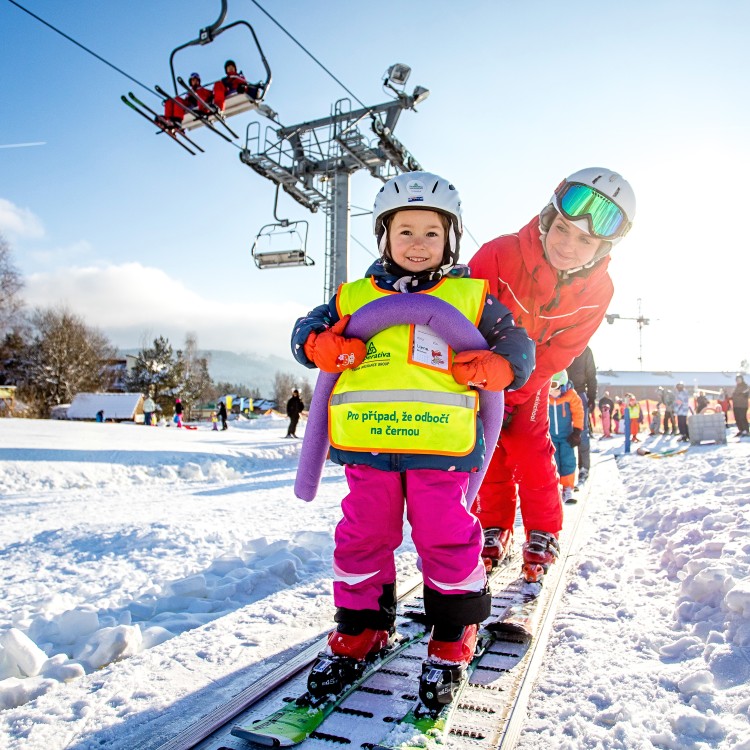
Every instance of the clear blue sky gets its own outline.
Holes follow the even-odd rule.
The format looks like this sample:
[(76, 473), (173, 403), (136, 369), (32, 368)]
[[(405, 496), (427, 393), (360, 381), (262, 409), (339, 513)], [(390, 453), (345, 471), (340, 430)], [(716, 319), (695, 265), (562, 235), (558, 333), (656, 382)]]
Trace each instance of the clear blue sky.
[[(750, 354), (747, 308), (750, 259), (744, 227), (750, 158), (747, 77), (750, 66), (750, 4), (741, 0), (608, 3), (506, 2), (353, 3), (261, 0), (263, 6), (368, 105), (387, 100), (380, 86), (382, 72), (393, 62), (406, 62), (414, 69), (408, 86), (425, 85), (432, 94), (415, 112), (404, 112), (394, 133), (426, 168), (448, 177), (461, 190), (467, 226), (479, 243), (519, 228), (541, 209), (562, 177), (584, 166), (605, 166), (621, 172), (636, 190), (639, 207), (632, 232), (614, 251), (611, 271), (617, 290), (609, 312), (636, 317), (639, 297), (651, 324), (642, 332), (645, 369), (736, 369)], [(206, 154), (191, 158), (127, 109), (118, 98), (136, 85), (5, 1), (0, 0), (3, 88), (0, 146), (40, 142), (46, 145), (0, 149), (0, 229), (10, 241), (32, 305), (66, 304), (126, 348), (163, 333), (180, 346), (186, 331), (197, 332), (199, 347), (288, 355), (288, 335), (295, 318), (323, 301), (324, 222), (282, 194), (278, 215), (311, 221), (309, 253), (318, 264), (307, 269), (257, 270), (249, 254), (257, 230), (272, 219), (274, 186), (239, 162), (238, 150), (204, 129), (195, 133)], [(219, 0), (130, 0), (126, 2), (19, 0), (24, 5), (145, 84), (169, 84), (169, 54), (218, 17)], [(228, 22), (244, 18), (254, 26), (272, 68), (274, 78), (267, 100), (285, 125), (328, 115), (335, 100), (348, 95), (248, 0), (229, 0)], [(234, 57), (251, 80), (261, 68), (248, 34), (231, 30), (209, 45), (180, 53), (175, 61), (183, 76), (197, 69), (206, 80), (220, 76), (224, 59)], [(628, 320), (602, 326), (591, 342), (600, 368), (638, 369), (638, 325)], [(369, 207), (380, 184), (361, 172), (352, 179), (352, 204)], [(373, 257), (352, 241), (349, 275), (361, 277)], [(352, 218), (352, 235), (375, 253), (369, 218)], [(266, 120), (248, 112), (229, 121), (243, 134), (249, 122)], [(461, 259), (468, 262), (477, 245), (465, 235)]]

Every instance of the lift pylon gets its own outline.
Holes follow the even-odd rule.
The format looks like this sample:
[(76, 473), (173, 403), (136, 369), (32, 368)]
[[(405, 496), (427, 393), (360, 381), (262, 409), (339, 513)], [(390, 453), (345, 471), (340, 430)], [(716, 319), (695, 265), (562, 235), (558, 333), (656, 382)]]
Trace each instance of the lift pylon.
[[(402, 110), (411, 109), (428, 97), (429, 91), (418, 85), (411, 96), (402, 91), (408, 73), (408, 66), (391, 66), (384, 84), (396, 98), (376, 105), (352, 110), (350, 99), (341, 99), (335, 103), (329, 116), (277, 129), (267, 127), (262, 139), (259, 126), (253, 130), (248, 126), (245, 148), (240, 153), (241, 161), (262, 176), (273, 182), (312, 213), (323, 208), (326, 214), (326, 241), (324, 299), (328, 299), (348, 276), (349, 208), (350, 175), (363, 168), (374, 177), (384, 182), (399, 173), (422, 169), (419, 162), (392, 134)], [(392, 78), (391, 73), (398, 67), (398, 77)]]

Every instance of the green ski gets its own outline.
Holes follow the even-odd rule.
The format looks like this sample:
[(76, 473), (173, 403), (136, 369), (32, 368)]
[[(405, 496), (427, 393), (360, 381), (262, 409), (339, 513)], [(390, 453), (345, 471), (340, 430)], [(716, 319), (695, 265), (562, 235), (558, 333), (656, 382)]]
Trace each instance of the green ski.
[[(298, 744), (308, 738), (345, 699), (364, 684), (370, 677), (426, 635), (426, 628), (415, 623), (411, 632), (407, 632), (380, 657), (367, 666), (364, 672), (343, 691), (320, 702), (311, 701), (308, 692), (268, 716), (257, 720), (246, 726), (234, 726), (230, 734), (258, 744), (273, 747), (288, 747)], [(407, 620), (403, 628), (408, 631), (410, 624)]]
[(462, 681), (454, 693), (452, 702), (444, 706), (438, 712), (432, 712), (419, 701), (401, 719), (394, 723), (389, 733), (373, 746), (372, 750), (430, 750), (444, 744), (450, 729), (455, 709), (467, 684), (482, 658), (496, 639), (495, 633), (483, 628), (479, 633), (475, 654), (465, 671)]

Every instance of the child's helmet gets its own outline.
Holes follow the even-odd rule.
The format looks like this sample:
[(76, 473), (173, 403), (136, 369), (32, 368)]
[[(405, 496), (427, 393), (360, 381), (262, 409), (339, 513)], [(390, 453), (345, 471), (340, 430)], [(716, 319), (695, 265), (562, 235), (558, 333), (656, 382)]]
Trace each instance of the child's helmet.
[(553, 389), (560, 388), (562, 391), (568, 383), (568, 376), (566, 370), (562, 370), (551, 377), (550, 388)]
[(234, 60), (230, 59), (229, 59), (224, 63), (224, 67), (225, 73), (227, 68), (227, 67), (231, 65), (235, 67), (237, 70), (237, 66)]
[(424, 172), (408, 172), (397, 176), (388, 181), (377, 194), (373, 209), (373, 230), (377, 238), (380, 253), (386, 260), (387, 232), (385, 221), (387, 217), (399, 210), (411, 209), (432, 210), (445, 215), (450, 223), (447, 245), (440, 270), (442, 276), (452, 269), (458, 262), (460, 240), (463, 230), (461, 214), (461, 201), (457, 190), (451, 183), (435, 174)]
[(198, 72), (192, 72), (190, 75), (188, 80), (191, 81), (195, 78), (196, 79), (200, 82), (201, 82), (201, 78)]
[[(577, 171), (565, 179), (558, 185), (546, 207), (540, 213), (539, 224), (543, 237), (548, 232), (556, 213), (561, 214), (578, 228), (603, 241), (599, 250), (587, 266), (591, 266), (611, 251), (612, 246), (621, 240), (631, 228), (636, 208), (635, 195), (630, 185), (621, 175), (606, 168), (593, 167)], [(570, 269), (574, 272), (581, 269)]]

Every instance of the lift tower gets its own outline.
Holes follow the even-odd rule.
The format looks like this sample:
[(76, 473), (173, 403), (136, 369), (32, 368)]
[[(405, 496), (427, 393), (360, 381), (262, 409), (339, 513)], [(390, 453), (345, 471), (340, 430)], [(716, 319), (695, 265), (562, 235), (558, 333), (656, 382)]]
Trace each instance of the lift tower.
[[(328, 300), (348, 277), (350, 184), (350, 175), (363, 168), (383, 183), (400, 172), (421, 170), (420, 164), (394, 136), (393, 131), (403, 109), (413, 109), (429, 96), (429, 90), (417, 85), (412, 94), (406, 94), (404, 88), (411, 69), (404, 64), (395, 64), (388, 69), (383, 85), (396, 96), (392, 100), (369, 107), (352, 110), (350, 98), (339, 99), (333, 106), (331, 116), (276, 129), (267, 127), (261, 143), (260, 125), (256, 120), (248, 125), (245, 148), (240, 152), (240, 159), (254, 171), (272, 181), (308, 210), (316, 213), (321, 207), (326, 215), (326, 231), (324, 289), (324, 301)], [(271, 253), (261, 259), (255, 258), (259, 267), (290, 266), (288, 253), (283, 260)], [(310, 265), (303, 251), (295, 265)], [(368, 123), (370, 132), (366, 135), (360, 126)]]

